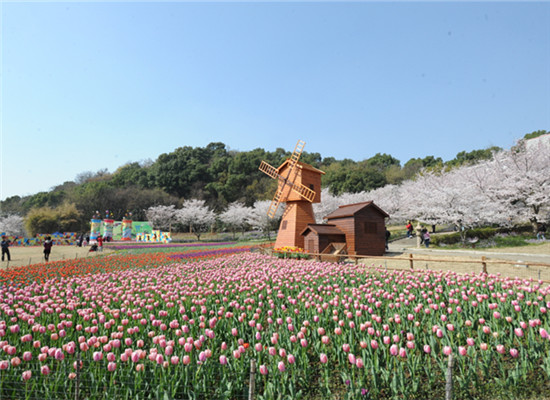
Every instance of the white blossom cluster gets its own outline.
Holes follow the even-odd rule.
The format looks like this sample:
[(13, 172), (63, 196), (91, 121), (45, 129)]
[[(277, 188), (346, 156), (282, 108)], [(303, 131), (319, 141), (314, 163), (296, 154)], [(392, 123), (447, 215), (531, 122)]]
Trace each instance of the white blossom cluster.
[(417, 219), (428, 224), (453, 224), (471, 227), (490, 224), (507, 225), (515, 223), (546, 221), (550, 220), (550, 141), (545, 140), (520, 141), (513, 149), (498, 152), (489, 160), (448, 170), (434, 172), (424, 171), (413, 180), (406, 181), (399, 185), (390, 185), (368, 192), (331, 196), (327, 189), (322, 192), (323, 203), (314, 206), (317, 222), (321, 219), (340, 205), (372, 200), (390, 215), (393, 222), (402, 222), (409, 219)]

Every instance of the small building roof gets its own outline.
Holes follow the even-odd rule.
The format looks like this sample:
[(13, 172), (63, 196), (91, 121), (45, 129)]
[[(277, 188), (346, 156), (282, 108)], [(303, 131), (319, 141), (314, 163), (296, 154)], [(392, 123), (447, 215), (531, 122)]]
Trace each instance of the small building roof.
[[(325, 172), (318, 169), (308, 164), (297, 161), (297, 167), (301, 169), (307, 170), (320, 174), (325, 174)], [(286, 159), (277, 169), (278, 174), (282, 169), (286, 168), (290, 161), (290, 159)]]
[(306, 235), (310, 230), (318, 235), (327, 235), (331, 234), (338, 235), (345, 235), (345, 233), (340, 230), (336, 225), (330, 224), (308, 224), (308, 225), (301, 233), (301, 235)]
[(379, 212), (383, 217), (390, 217), (387, 213), (381, 209), (372, 201), (367, 201), (369, 202), (364, 202), (346, 205), (338, 206), (340, 207), (325, 217), (327, 220), (338, 218), (342, 218), (354, 216), (357, 213), (367, 207), (372, 207)]

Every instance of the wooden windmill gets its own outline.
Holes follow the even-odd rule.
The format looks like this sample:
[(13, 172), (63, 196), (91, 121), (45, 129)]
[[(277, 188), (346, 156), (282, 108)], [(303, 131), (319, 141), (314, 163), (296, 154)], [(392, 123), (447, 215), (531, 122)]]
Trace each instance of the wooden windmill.
[(320, 203), (321, 175), (325, 173), (308, 164), (299, 162), (305, 143), (299, 139), (291, 157), (276, 168), (262, 160), (259, 169), (271, 177), (278, 180), (278, 187), (268, 211), (268, 216), (273, 218), (281, 202), (287, 204), (278, 232), (275, 248), (290, 246), (304, 248), (304, 238), (300, 233), (311, 223), (315, 223), (312, 203)]

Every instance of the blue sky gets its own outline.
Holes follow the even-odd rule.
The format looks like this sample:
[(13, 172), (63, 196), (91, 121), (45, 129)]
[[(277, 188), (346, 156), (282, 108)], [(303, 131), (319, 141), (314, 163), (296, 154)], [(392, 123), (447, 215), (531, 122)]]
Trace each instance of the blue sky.
[(181, 146), (203, 147), (212, 142), (223, 142), (231, 150), (248, 151), (259, 147), (270, 151), (280, 147), (291, 151), (299, 138), (306, 141), (305, 151), (359, 161), (380, 153), (390, 154), (404, 163), (411, 158), (433, 155), (449, 161), (459, 152), (498, 146), (508, 149), (518, 139), (535, 130), (550, 129), (550, 2), (347, 2), (275, 2), (177, 2), (157, 3), (135, 2), (2, 2), (1, 7), (1, 165), (0, 199), (33, 194), (74, 179), (79, 173), (107, 168), (111, 172), (128, 162), (152, 160)]

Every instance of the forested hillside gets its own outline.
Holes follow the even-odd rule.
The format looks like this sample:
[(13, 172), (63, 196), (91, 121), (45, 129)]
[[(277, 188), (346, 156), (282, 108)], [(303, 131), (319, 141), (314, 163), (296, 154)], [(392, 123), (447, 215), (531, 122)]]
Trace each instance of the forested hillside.
[[(209, 207), (217, 212), (224, 210), (229, 203), (239, 201), (249, 206), (257, 200), (271, 199), (277, 183), (257, 169), (263, 159), (273, 166), (279, 166), (292, 153), (280, 148), (271, 153), (260, 148), (245, 152), (228, 150), (225, 143), (209, 143), (206, 147), (180, 147), (170, 153), (162, 154), (153, 162), (133, 162), (122, 166), (112, 173), (105, 170), (80, 173), (74, 181), (65, 182), (48, 191), (25, 197), (13, 196), (0, 203), (0, 214), (4, 216), (13, 214), (31, 217), (35, 213), (37, 219), (49, 214), (52, 221), (66, 221), (60, 229), (69, 230), (83, 230), (96, 210), (102, 213), (107, 209), (116, 218), (121, 218), (126, 212), (131, 212), (136, 220), (145, 219), (145, 210), (152, 206), (161, 205), (180, 204), (183, 200), (194, 199), (204, 200)], [(439, 157), (412, 158), (404, 163), (388, 154), (378, 154), (362, 161), (354, 161), (349, 159), (337, 160), (332, 157), (323, 158), (319, 153), (303, 152), (301, 160), (325, 171), (321, 185), (333, 194), (354, 193), (381, 188), (388, 184), (396, 185), (412, 178), (420, 171), (426, 168), (433, 170), (454, 167), (487, 159), (499, 148), (494, 147), (486, 149), (460, 153), (452, 160), (445, 162)], [(546, 131), (537, 131), (525, 136), (534, 137), (547, 133)]]

